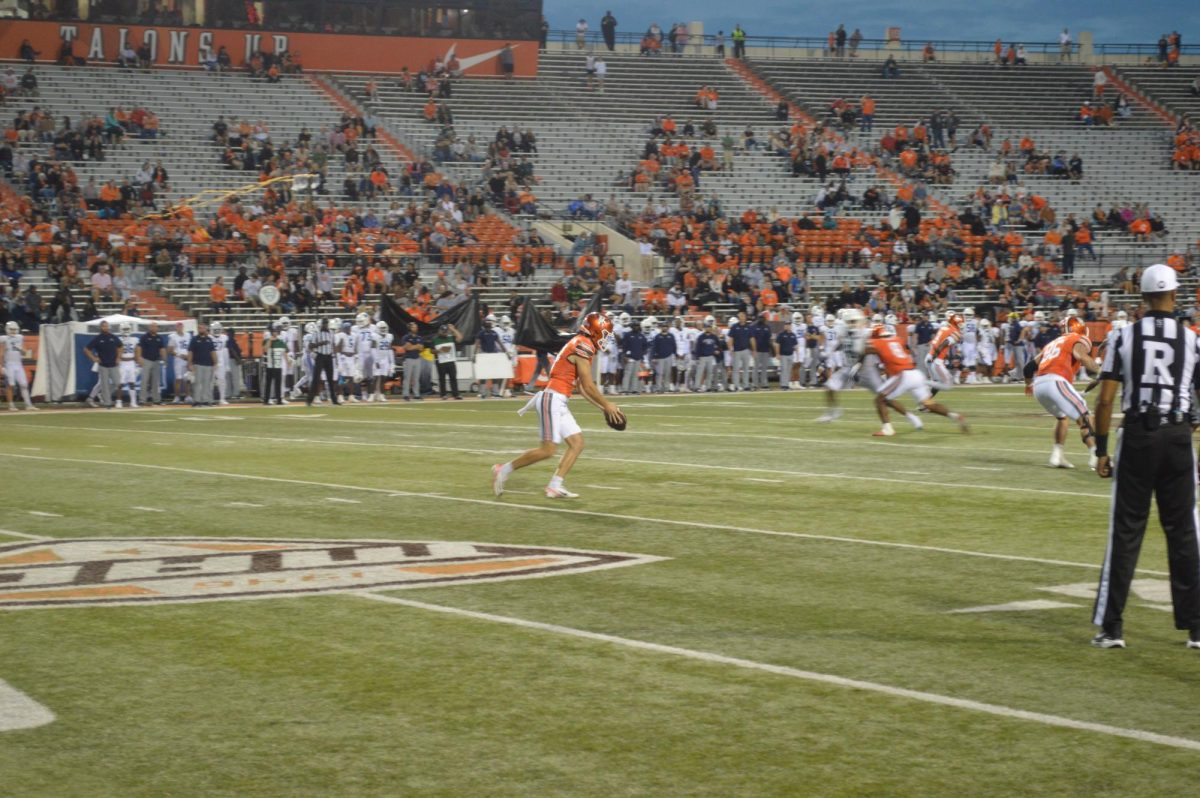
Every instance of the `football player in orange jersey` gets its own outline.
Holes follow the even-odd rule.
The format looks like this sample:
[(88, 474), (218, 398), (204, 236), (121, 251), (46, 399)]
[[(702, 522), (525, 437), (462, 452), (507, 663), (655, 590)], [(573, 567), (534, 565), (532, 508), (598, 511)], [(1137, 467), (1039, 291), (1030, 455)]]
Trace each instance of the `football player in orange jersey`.
[(888, 437), (896, 434), (890, 422), (889, 408), (904, 414), (918, 431), (924, 426), (916, 415), (907, 411), (896, 399), (908, 392), (926, 411), (946, 417), (958, 423), (963, 433), (969, 432), (969, 428), (963, 416), (934, 401), (925, 377), (915, 366), (912, 356), (894, 330), (882, 325), (872, 328), (868, 344), (870, 349), (879, 359), (888, 378), (880, 385), (875, 398), (875, 406), (882, 423), (881, 429), (873, 434), (878, 437)]
[(1053, 449), (1048, 465), (1058, 468), (1074, 468), (1062, 455), (1070, 419), (1078, 423), (1083, 442), (1091, 452), (1089, 467), (1096, 468), (1095, 441), (1087, 404), (1072, 383), (1081, 363), (1091, 375), (1099, 373), (1099, 366), (1091, 355), (1092, 346), (1085, 323), (1077, 317), (1068, 317), (1066, 324), (1067, 332), (1046, 345), (1035, 359), (1026, 364), (1025, 371), (1026, 393), (1035, 397), (1045, 410), (1056, 418)]
[(609, 425), (619, 429), (624, 429), (625, 416), (616, 405), (608, 401), (595, 383), (592, 374), (592, 364), (597, 352), (604, 348), (613, 333), (613, 322), (604, 312), (592, 312), (585, 317), (577, 333), (560, 351), (550, 371), (550, 380), (546, 389), (538, 392), (518, 413), (523, 414), (531, 408), (536, 409), (542, 441), (539, 446), (528, 450), (510, 462), (494, 465), (492, 484), (495, 495), (502, 495), (506, 480), (512, 472), (551, 457), (556, 453), (558, 444), (565, 442), (567, 447), (545, 491), (546, 498), (574, 498), (578, 495), (567, 490), (562, 482), (585, 447), (581, 429), (568, 408), (568, 401), (577, 385), (583, 397), (602, 410)]
[(964, 317), (957, 313), (948, 313), (945, 325), (938, 330), (930, 345), (930, 350), (925, 362), (926, 370), (929, 374), (934, 396), (940, 390), (947, 390), (954, 386), (954, 379), (946, 364), (952, 347), (961, 341)]

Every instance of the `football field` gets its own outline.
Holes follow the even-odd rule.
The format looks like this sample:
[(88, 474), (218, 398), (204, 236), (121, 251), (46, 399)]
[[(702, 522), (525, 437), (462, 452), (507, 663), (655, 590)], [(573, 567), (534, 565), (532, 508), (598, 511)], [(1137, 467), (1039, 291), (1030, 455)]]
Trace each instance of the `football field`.
[(557, 502), (542, 497), (550, 462), (515, 473), (499, 500), (490, 491), (490, 467), (537, 443), (536, 420), (515, 415), (521, 400), (370, 405), (5, 413), (0, 423), (0, 796), (918, 796), (1164, 796), (1194, 790), (1200, 755), (1200, 656), (1173, 627), (1162, 534), (1153, 515), (1126, 617), (1127, 651), (1091, 648), (1091, 601), (1104, 552), (1111, 483), (1096, 478), (1074, 431), (1066, 446), (1074, 471), (1047, 468), (1052, 420), (1017, 386), (956, 389), (943, 398), (973, 424), (970, 436), (936, 416), (918, 433), (899, 417), (893, 439), (871, 438), (878, 424), (865, 391), (843, 394), (844, 418), (818, 425), (824, 397), (816, 391), (622, 398), (630, 428), (613, 432), (583, 399), (571, 402), (588, 444), (566, 485), (581, 498)]

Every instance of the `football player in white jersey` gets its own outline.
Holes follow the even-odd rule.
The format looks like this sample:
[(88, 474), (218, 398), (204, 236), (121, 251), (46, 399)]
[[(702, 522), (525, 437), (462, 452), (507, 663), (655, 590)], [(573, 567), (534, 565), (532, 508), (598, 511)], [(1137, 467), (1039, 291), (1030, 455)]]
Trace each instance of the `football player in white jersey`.
[(139, 371), (136, 359), (136, 353), (139, 343), (139, 339), (134, 333), (134, 328), (130, 322), (122, 322), (119, 328), (119, 339), (121, 346), (119, 361), (119, 377), (120, 381), (115, 404), (117, 408), (122, 408), (121, 389), (128, 390), (130, 408), (137, 408), (137, 384)]
[(189, 378), (189, 373), (187, 357), (193, 335), (186, 331), (183, 322), (176, 322), (175, 331), (168, 336), (168, 351), (173, 359), (173, 366), (175, 378), (174, 385), (174, 396), (172, 404), (180, 404), (190, 401)]
[(976, 368), (978, 360), (978, 346), (979, 328), (973, 307), (965, 307), (962, 313), (964, 321), (961, 332), (960, 350), (962, 358), (962, 366), (966, 373), (965, 384), (973, 384), (977, 381)]
[(228, 335), (224, 332), (223, 325), (219, 322), (213, 322), (210, 326), (210, 330), (214, 344), (214, 362), (213, 375), (214, 397), (219, 397), (218, 405), (228, 405), (229, 403), (225, 395), (227, 390), (226, 377), (229, 367)]
[(294, 399), (305, 392), (311, 380), (315, 364), (315, 359), (309, 348), (314, 339), (317, 328), (316, 322), (307, 322), (304, 327), (304, 333), (300, 342), (300, 349), (304, 354), (297, 359), (297, 368), (292, 369), (297, 376), (293, 386), (292, 395)]
[(358, 402), (357, 398), (352, 395), (351, 385), (356, 379), (358, 365), (357, 348), (358, 337), (354, 334), (352, 322), (347, 321), (341, 323), (341, 329), (334, 335), (334, 347), (339, 374), (337, 390), (343, 394), (343, 401)]
[(682, 317), (676, 316), (672, 320), (668, 333), (675, 338), (676, 349), (674, 375), (673, 392), (690, 391), (689, 377), (692, 370), (692, 348), (699, 333), (695, 328), (685, 323)]
[(23, 364), (24, 342), (18, 323), (10, 320), (5, 326), (5, 335), (0, 338), (0, 351), (2, 351), (6, 398), (9, 410), (14, 411), (18, 409), (13, 400), (13, 387), (18, 386), (26, 409), (36, 410), (31, 400), (27, 376)]
[(855, 308), (847, 308), (839, 311), (839, 317), (826, 317), (826, 356), (831, 372), (826, 382), (826, 401), (828, 410), (816, 420), (821, 423), (828, 423), (840, 418), (843, 412), (837, 401), (837, 393), (851, 387), (861, 367), (860, 359), (865, 349), (868, 331), (867, 320), (862, 311)]
[(395, 353), (393, 347), (394, 336), (386, 322), (380, 321), (375, 326), (375, 334), (373, 340), (374, 351), (371, 372), (374, 383), (374, 393), (368, 401), (386, 402), (384, 391), (384, 384), (386, 380), (391, 378), (395, 370)]
[[(279, 340), (283, 340), (285, 347), (285, 355), (281, 368), (281, 397), (287, 397), (289, 392), (288, 385), (290, 376), (294, 385), (297, 380), (296, 369), (298, 357), (299, 331), (293, 326), (289, 317), (284, 314), (271, 324), (270, 329), (278, 332)], [(264, 333), (264, 341), (270, 340), (270, 330)]]
[[(497, 331), (501, 347), (510, 359), (514, 375), (516, 372), (518, 357), (518, 352), (515, 340), (515, 329), (511, 317), (506, 314), (499, 318)], [(501, 396), (507, 398), (512, 397), (511, 380), (503, 380), (501, 386)]]
[(375, 348), (377, 343), (377, 332), (375, 326), (371, 323), (370, 316), (365, 313), (359, 313), (356, 318), (356, 326), (353, 332), (357, 338), (358, 370), (356, 379), (359, 384), (355, 393), (362, 393), (365, 401), (371, 401), (371, 397), (368, 392), (374, 383), (373, 369)]
[(781, 386), (786, 382), (789, 389), (799, 389), (804, 387), (801, 379), (805, 366), (807, 351), (807, 327), (803, 312), (796, 311), (790, 315), (790, 330), (796, 338), (795, 349), (792, 360), (792, 366), (789, 374), (780, 373), (779, 378)]
[(978, 323), (977, 362), (976, 370), (980, 382), (989, 383), (993, 381), (993, 371), (997, 356), (999, 332), (992, 324), (990, 320), (983, 318)]

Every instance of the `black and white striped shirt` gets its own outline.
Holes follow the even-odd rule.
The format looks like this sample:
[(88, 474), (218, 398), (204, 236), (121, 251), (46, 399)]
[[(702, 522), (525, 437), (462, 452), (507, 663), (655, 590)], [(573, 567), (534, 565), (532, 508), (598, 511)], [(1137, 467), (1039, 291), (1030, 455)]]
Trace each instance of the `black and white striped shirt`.
[(1117, 332), (1109, 340), (1103, 362), (1101, 378), (1122, 382), (1122, 412), (1139, 413), (1156, 406), (1163, 415), (1173, 412), (1189, 413), (1191, 409), (1196, 385), (1198, 350), (1197, 336), (1171, 314), (1163, 311), (1150, 311), (1145, 317)]
[(318, 355), (333, 355), (334, 334), (328, 330), (319, 330), (313, 333), (311, 344), (312, 343), (314, 353)]

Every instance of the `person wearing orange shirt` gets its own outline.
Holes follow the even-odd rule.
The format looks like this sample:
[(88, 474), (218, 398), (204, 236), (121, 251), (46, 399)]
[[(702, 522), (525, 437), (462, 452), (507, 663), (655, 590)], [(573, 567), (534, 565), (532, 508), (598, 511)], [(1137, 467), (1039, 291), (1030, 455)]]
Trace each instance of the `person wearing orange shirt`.
[(1027, 395), (1033, 396), (1049, 414), (1055, 417), (1054, 442), (1049, 462), (1050, 467), (1069, 469), (1074, 467), (1062, 454), (1070, 419), (1078, 424), (1084, 444), (1091, 453), (1089, 467), (1096, 468), (1095, 440), (1087, 405), (1082, 396), (1072, 384), (1081, 364), (1092, 375), (1099, 374), (1100, 368), (1091, 355), (1092, 346), (1085, 323), (1077, 317), (1068, 317), (1066, 326), (1067, 332), (1046, 345), (1037, 356), (1026, 364), (1024, 373)]
[(584, 449), (584, 441), (581, 428), (568, 407), (568, 401), (577, 387), (584, 398), (602, 411), (608, 424), (616, 429), (625, 429), (626, 418), (619, 407), (606, 399), (592, 378), (592, 364), (597, 352), (606, 349), (613, 334), (613, 321), (604, 312), (592, 312), (585, 317), (576, 335), (561, 349), (551, 369), (549, 386), (532, 397), (519, 413), (535, 410), (539, 423), (541, 443), (511, 461), (492, 466), (493, 491), (496, 496), (502, 496), (506, 482), (513, 472), (552, 457), (561, 442), (567, 447), (545, 491), (546, 497), (554, 499), (575, 498), (579, 495), (567, 490), (563, 481)]
[(916, 368), (911, 354), (894, 329), (883, 325), (877, 325), (871, 329), (867, 352), (877, 357), (884, 370), (886, 377), (877, 390), (874, 403), (881, 422), (881, 429), (872, 434), (877, 437), (890, 437), (896, 433), (890, 422), (889, 408), (903, 414), (918, 431), (924, 427), (918, 416), (906, 410), (897, 400), (907, 392), (928, 412), (943, 416), (958, 423), (964, 433), (968, 432), (969, 428), (963, 416), (935, 401), (924, 374)]
[(213, 312), (227, 312), (231, 309), (227, 302), (228, 294), (228, 290), (223, 283), (223, 277), (217, 276), (210, 288), (210, 304)]
[(876, 110), (876, 100), (869, 95), (864, 94), (860, 101), (861, 112), (860, 125), (861, 132), (870, 132), (873, 127), (873, 123)]

